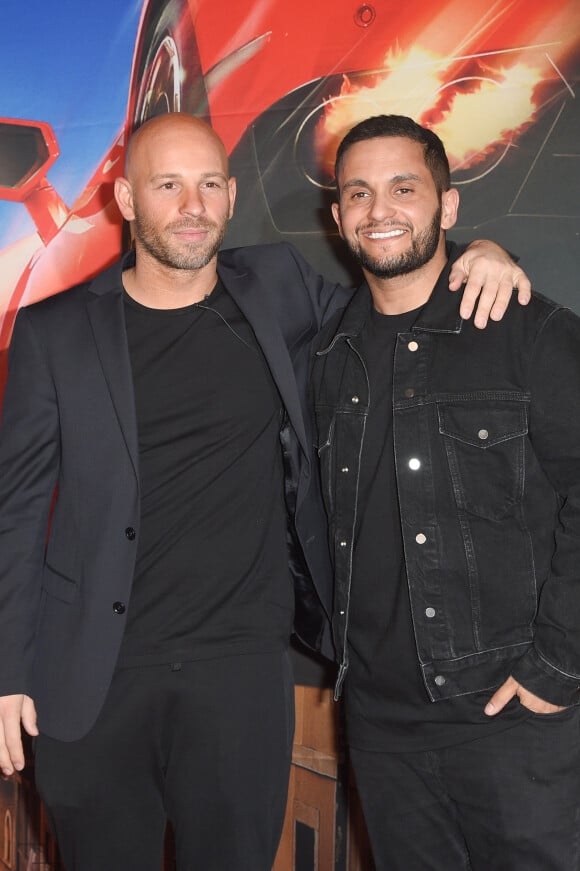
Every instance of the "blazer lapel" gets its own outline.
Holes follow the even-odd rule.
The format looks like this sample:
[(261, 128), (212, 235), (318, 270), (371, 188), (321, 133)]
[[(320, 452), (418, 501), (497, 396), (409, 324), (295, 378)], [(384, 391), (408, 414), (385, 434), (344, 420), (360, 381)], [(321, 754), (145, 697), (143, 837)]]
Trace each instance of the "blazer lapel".
[[(89, 288), (87, 309), (100, 361), (114, 407), (135, 471), (138, 476), (138, 439), (133, 385), (125, 326), (121, 275), (122, 264), (118, 264), (95, 278)], [(218, 264), (218, 271), (223, 282), (251, 326), (261, 347), (303, 452), (309, 458), (309, 450), (296, 379), (284, 336), (270, 302), (268, 291), (257, 276), (235, 270), (224, 264)]]
[(252, 327), (266, 359), (303, 452), (308, 457), (309, 453), (302, 410), (294, 372), (288, 349), (277, 318), (271, 306), (268, 291), (256, 274), (250, 275), (246, 272), (240, 272), (218, 262), (218, 272), (223, 283)]
[(126, 334), (121, 276), (121, 266), (118, 264), (110, 270), (98, 276), (89, 288), (87, 309), (100, 361), (120, 427), (122, 431), (137, 477), (138, 475), (138, 437), (133, 382)]

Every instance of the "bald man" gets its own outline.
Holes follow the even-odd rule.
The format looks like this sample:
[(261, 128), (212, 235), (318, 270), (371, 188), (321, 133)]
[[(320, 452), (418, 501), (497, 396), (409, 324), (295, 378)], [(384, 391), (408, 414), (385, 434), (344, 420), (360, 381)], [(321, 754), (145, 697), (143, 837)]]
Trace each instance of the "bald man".
[[(93, 280), (21, 311), (14, 330), (0, 439), (0, 767), (6, 777), (24, 766), (20, 725), (35, 739), (36, 777), (68, 871), (160, 871), (166, 818), (174, 827), (179, 868), (183, 871), (270, 871), (284, 816), (293, 731), (293, 684), (287, 649), (293, 622), (302, 640), (330, 655), (328, 622), (331, 588), (324, 515), (312, 451), (313, 435), (306, 400), (309, 344), (325, 319), (349, 299), (350, 292), (323, 282), (292, 247), (281, 244), (218, 253), (234, 206), (236, 188), (222, 143), (209, 127), (189, 115), (168, 115), (148, 121), (130, 140), (124, 177), (116, 181), (116, 200), (133, 233), (135, 251)], [(492, 248), (489, 285), (519, 283), (524, 298), (529, 287), (521, 272)], [(471, 289), (479, 290), (490, 261), (472, 252), (456, 265), (455, 284), (473, 264)], [(496, 292), (484, 295), (480, 316), (485, 320)]]

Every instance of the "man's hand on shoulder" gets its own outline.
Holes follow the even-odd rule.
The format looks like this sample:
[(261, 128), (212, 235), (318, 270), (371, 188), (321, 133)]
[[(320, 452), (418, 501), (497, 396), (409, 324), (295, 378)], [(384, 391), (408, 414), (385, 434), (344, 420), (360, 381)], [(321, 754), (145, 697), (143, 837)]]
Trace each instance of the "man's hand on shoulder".
[(472, 314), (477, 303), (474, 321), (475, 326), (482, 329), (487, 325), (488, 317), (497, 322), (503, 317), (512, 297), (512, 288), (518, 288), (518, 303), (525, 305), (531, 300), (531, 283), (524, 272), (498, 244), (488, 240), (477, 240), (472, 242), (463, 254), (454, 262), (450, 274), (449, 290), (457, 290), (466, 284), (460, 308), (460, 314), (463, 319), (468, 319)]
[(25, 761), (21, 735), (21, 725), (29, 735), (34, 736), (38, 735), (36, 712), (34, 702), (29, 696), (19, 694), (0, 697), (0, 769), (5, 777), (24, 768)]
[(527, 690), (511, 676), (510, 676), (494, 694), (485, 707), (485, 713), (489, 716), (493, 716), (500, 712), (505, 706), (514, 696), (518, 697), (521, 704), (530, 711), (540, 714), (546, 714), (557, 713), (565, 708), (561, 706), (555, 705), (540, 698)]

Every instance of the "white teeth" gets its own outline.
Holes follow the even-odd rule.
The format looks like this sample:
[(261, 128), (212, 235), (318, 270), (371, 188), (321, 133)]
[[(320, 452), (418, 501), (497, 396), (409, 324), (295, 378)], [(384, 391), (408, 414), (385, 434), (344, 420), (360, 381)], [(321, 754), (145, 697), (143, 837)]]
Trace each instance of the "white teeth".
[(393, 230), (386, 232), (374, 232), (365, 234), (370, 238), (373, 239), (385, 239), (399, 236), (404, 234), (405, 230)]

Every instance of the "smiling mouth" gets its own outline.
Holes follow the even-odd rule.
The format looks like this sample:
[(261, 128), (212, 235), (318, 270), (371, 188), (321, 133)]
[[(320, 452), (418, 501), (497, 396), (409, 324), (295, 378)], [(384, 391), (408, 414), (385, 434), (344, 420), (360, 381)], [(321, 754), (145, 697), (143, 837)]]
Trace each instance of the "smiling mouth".
[(367, 238), (375, 240), (384, 240), (399, 237), (405, 234), (407, 231), (403, 229), (394, 229), (386, 231), (380, 231), (376, 230), (364, 232), (364, 234)]

